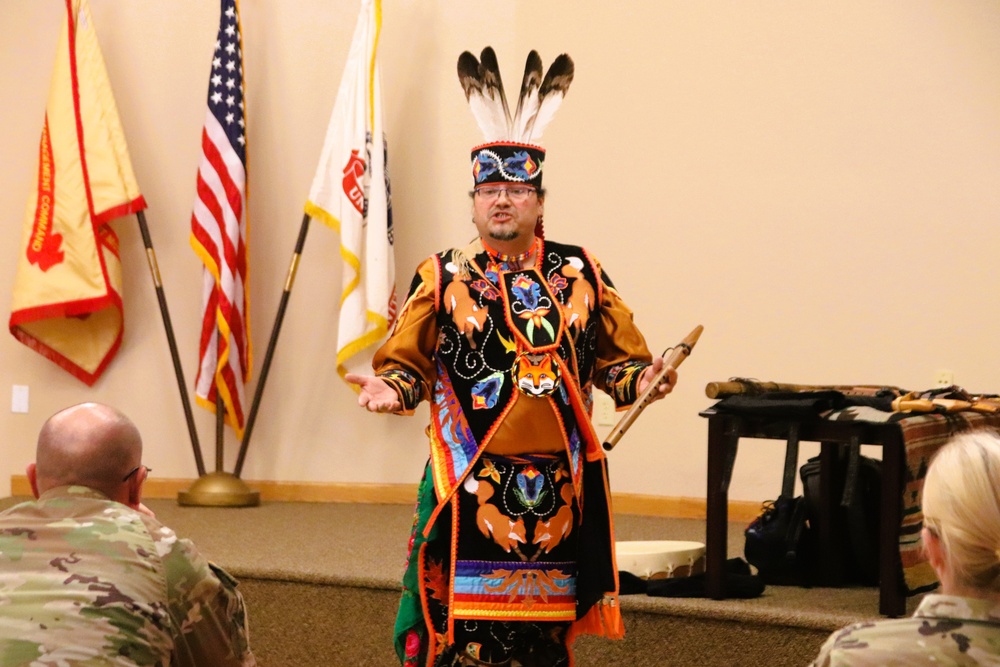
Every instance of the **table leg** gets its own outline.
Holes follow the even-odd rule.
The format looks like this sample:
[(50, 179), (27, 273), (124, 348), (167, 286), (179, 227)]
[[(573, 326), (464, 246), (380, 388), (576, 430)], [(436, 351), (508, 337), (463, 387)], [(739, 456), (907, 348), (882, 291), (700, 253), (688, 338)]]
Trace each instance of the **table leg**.
[(722, 416), (712, 416), (709, 420), (706, 513), (706, 594), (712, 599), (725, 599), (725, 566), (728, 548), (728, 488), (740, 432), (740, 420), (736, 418), (728, 419)]
[(839, 509), (840, 493), (835, 493), (834, 484), (835, 471), (838, 465), (842, 444), (835, 442), (822, 442), (820, 452), (820, 466), (818, 516), (812, 526), (816, 534), (817, 556), (819, 563), (820, 580), (816, 583), (822, 586), (839, 585), (843, 583), (843, 564), (839, 561), (842, 550), (836, 542), (833, 532), (833, 526)]
[(902, 502), (905, 483), (903, 466), (905, 457), (905, 447), (900, 429), (893, 434), (886, 436), (883, 443), (882, 466), (881, 509), (879, 547), (880, 569), (879, 573), (880, 589), (879, 612), (885, 616), (898, 617), (905, 615), (905, 596), (902, 588), (904, 584), (899, 548), (899, 539), (902, 517)]

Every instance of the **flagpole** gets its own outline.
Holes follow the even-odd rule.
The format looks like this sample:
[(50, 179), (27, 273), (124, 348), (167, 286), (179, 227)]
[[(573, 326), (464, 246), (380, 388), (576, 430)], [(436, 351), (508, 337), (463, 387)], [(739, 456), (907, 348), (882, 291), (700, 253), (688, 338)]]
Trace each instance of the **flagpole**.
[[(241, 425), (243, 390), (238, 384), (249, 374), (250, 344), (247, 317), (247, 263), (245, 239), (246, 227), (246, 153), (242, 31), (237, 0), (223, 0), (210, 79), (205, 124), (202, 133), (202, 154), (197, 177), (198, 195), (191, 217), (191, 243), (205, 265), (203, 275), (213, 275), (215, 282), (203, 303), (202, 340), (213, 342), (214, 350), (203, 349), (199, 364), (198, 391), (203, 392), (209, 380), (216, 395), (216, 459), (214, 471), (197, 479), (188, 490), (177, 495), (180, 505), (213, 506), (256, 506), (261, 496), (235, 476), (224, 471), (224, 427), (227, 410), (231, 410), (231, 425), (238, 430)], [(233, 308), (208, 311), (216, 299), (220, 304), (227, 299)], [(230, 74), (222, 77), (223, 55)], [(233, 281), (220, 279), (227, 267)], [(218, 205), (206, 206), (201, 203), (213, 197)], [(212, 391), (197, 394), (200, 400), (207, 400)], [(229, 243), (236, 253), (228, 256), (224, 249)]]
[(244, 482), (234, 475), (224, 471), (224, 444), (226, 407), (217, 384), (216, 387), (215, 409), (216, 423), (215, 471), (201, 475), (187, 491), (178, 492), (178, 503), (183, 506), (205, 506), (250, 507), (260, 505), (260, 492), (249, 488)]
[(215, 472), (223, 472), (224, 468), (224, 420), (226, 408), (218, 388), (216, 388), (216, 399), (215, 403), (216, 409), (216, 445)]
[(235, 477), (239, 478), (242, 470), (263, 391), (268, 375), (273, 355), (284, 317), (291, 291), (294, 284), (298, 264), (302, 253), (310, 222), (310, 216), (307, 212), (303, 217), (300, 230), (286, 278), (286, 281), (262, 367), (260, 377), (257, 384), (253, 401), (248, 417), (240, 450), (234, 471)]
[(192, 411), (174, 334), (156, 258), (144, 213), (141, 209), (136, 214), (147, 256), (148, 263), (154, 284), (165, 329), (189, 433), (194, 453), (198, 475), (203, 476), (206, 472)]

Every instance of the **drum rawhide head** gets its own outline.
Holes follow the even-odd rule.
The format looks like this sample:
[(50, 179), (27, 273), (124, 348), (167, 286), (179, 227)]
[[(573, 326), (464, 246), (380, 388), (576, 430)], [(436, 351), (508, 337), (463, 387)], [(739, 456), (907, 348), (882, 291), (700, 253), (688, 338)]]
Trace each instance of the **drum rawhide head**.
[(616, 541), (616, 560), (619, 571), (628, 572), (640, 578), (653, 580), (658, 579), (685, 577), (703, 573), (705, 569), (705, 545), (699, 542), (685, 541)]

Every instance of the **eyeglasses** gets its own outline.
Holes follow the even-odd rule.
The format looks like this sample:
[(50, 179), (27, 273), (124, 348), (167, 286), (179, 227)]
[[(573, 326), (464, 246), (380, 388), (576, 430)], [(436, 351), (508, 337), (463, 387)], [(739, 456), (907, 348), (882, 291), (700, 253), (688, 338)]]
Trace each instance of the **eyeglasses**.
[(122, 481), (126, 482), (138, 472), (141, 468), (145, 468), (147, 477), (153, 470), (141, 464), (134, 468), (128, 473), (123, 477)]
[(515, 186), (513, 187), (484, 187), (475, 190), (475, 194), (486, 201), (491, 201), (497, 199), (502, 191), (506, 193), (509, 199), (516, 202), (525, 201), (531, 194), (537, 191), (531, 187), (521, 187)]

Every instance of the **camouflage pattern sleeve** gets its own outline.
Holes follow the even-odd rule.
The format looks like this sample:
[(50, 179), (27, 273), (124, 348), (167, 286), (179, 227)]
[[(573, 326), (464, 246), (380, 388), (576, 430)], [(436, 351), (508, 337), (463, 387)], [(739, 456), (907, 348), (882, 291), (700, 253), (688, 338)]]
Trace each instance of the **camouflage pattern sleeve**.
[(175, 667), (254, 667), (256, 663), (248, 644), (245, 608), (234, 581), (220, 569), (214, 567), (189, 543), (155, 520), (84, 486), (70, 486), (47, 490), (38, 501), (25, 502), (0, 513), (0, 667), (82, 666)]
[(62, 665), (124, 665), (144, 667), (168, 667), (173, 647), (170, 624), (163, 602), (163, 581), (158, 575), (159, 565), (150, 536), (136, 512), (82, 487), (64, 487), (55, 495), (38, 502), (23, 503), (0, 514), (0, 665), (7, 667)]
[(178, 538), (172, 530), (162, 525), (151, 530), (158, 554), (162, 560), (166, 580), (169, 613), (178, 631), (173, 665), (180, 667), (211, 665), (221, 667), (255, 667), (256, 661), (250, 649), (246, 609), (236, 581), (222, 569), (204, 558), (189, 540)]
[(1000, 666), (1000, 604), (989, 600), (932, 594), (925, 597), (912, 618), (857, 623), (835, 632), (824, 644), (812, 665), (816, 667), (873, 667), (887, 665), (939, 665)]

